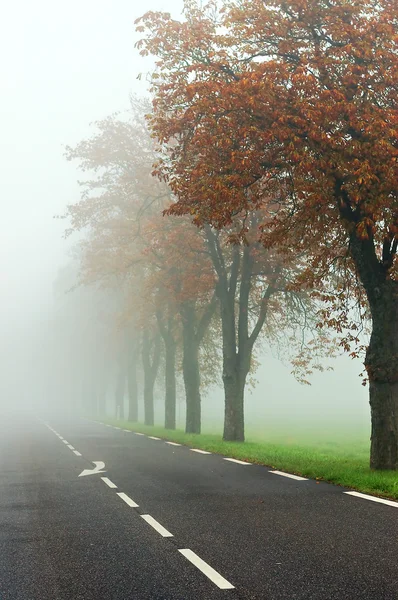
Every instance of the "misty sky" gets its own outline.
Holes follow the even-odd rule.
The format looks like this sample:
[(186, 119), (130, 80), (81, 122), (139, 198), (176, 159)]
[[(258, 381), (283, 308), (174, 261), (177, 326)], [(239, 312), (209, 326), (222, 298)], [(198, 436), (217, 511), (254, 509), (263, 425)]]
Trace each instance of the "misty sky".
[[(2, 88), (0, 118), (1, 137), (0, 158), (1, 170), (0, 185), (2, 212), (0, 227), (0, 262), (1, 276), (0, 325), (2, 334), (3, 382), (5, 373), (10, 381), (21, 377), (20, 362), (33, 360), (36, 345), (40, 345), (40, 327), (46, 327), (52, 300), (52, 284), (58, 268), (68, 260), (68, 245), (62, 237), (66, 222), (53, 219), (54, 215), (62, 213), (66, 203), (77, 201), (79, 193), (76, 181), (79, 176), (75, 166), (63, 159), (63, 145), (72, 145), (90, 134), (89, 123), (128, 107), (130, 92), (144, 93), (145, 85), (137, 80), (137, 75), (149, 68), (149, 62), (142, 59), (134, 48), (135, 34), (133, 21), (147, 10), (165, 10), (178, 14), (183, 6), (179, 0), (151, 0), (144, 4), (133, 0), (72, 0), (62, 3), (45, 0), (15, 0), (3, 6), (0, 42), (1, 61), (0, 72)], [(275, 361), (272, 368), (273, 376), (283, 379), (282, 385), (273, 392), (273, 403), (296, 402), (306, 398), (317, 405), (317, 412), (322, 412), (322, 403), (345, 402), (344, 389), (353, 400), (353, 410), (367, 411), (366, 391), (361, 388), (357, 376), (361, 365), (352, 366), (345, 358), (339, 371), (333, 375), (329, 374), (311, 389), (299, 387), (285, 377), (288, 371)], [(267, 382), (265, 370), (262, 379), (264, 386), (275, 386), (276, 379)], [(265, 389), (260, 387), (256, 394), (260, 402)]]
[(0, 74), (2, 92), (0, 102), (0, 127), (1, 133), (0, 162), (1, 166), (0, 191), (2, 214), (0, 225), (0, 266), (1, 278), (0, 325), (2, 336), (1, 357), (7, 356), (9, 364), (3, 370), (16, 369), (14, 347), (24, 345), (28, 355), (36, 341), (32, 336), (39, 318), (45, 326), (52, 299), (52, 283), (58, 269), (67, 259), (68, 244), (62, 239), (65, 222), (54, 220), (53, 215), (62, 214), (65, 204), (78, 200), (77, 169), (63, 158), (63, 145), (75, 143), (90, 134), (89, 123), (129, 106), (130, 92), (145, 93), (144, 83), (137, 81), (137, 75), (149, 67), (134, 48), (135, 39), (134, 20), (147, 10), (180, 11), (181, 3), (177, 1), (152, 0), (147, 4), (129, 0), (72, 0), (62, 3), (45, 0), (15, 0), (3, 5), (0, 44), (1, 57)]
[[(144, 85), (137, 81), (137, 74), (147, 66), (133, 47), (136, 38), (133, 21), (146, 10), (179, 10), (180, 3), (176, 1), (151, 0), (147, 5), (129, 0), (71, 0), (65, 4), (46, 0), (17, 0), (3, 7), (0, 46), (2, 59), (0, 67), (2, 90), (1, 101), (1, 200), (3, 209), (0, 229), (0, 265), (2, 276), (2, 305), (7, 314), (38, 309), (37, 303), (47, 305), (54, 271), (65, 255), (65, 242), (61, 239), (64, 223), (54, 221), (53, 215), (61, 212), (66, 203), (77, 200), (76, 168), (63, 159), (63, 145), (75, 143), (89, 134), (89, 123), (127, 106), (130, 91), (144, 92)], [(26, 305), (25, 292), (29, 293), (31, 307)]]

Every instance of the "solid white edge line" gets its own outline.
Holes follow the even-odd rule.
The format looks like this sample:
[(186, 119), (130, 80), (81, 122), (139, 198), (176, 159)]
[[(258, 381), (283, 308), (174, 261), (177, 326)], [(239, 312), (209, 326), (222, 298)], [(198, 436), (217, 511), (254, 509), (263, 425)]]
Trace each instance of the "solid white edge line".
[(74, 454), (77, 456), (82, 456), (82, 455), (79, 451), (75, 450), (73, 450)]
[(129, 432), (130, 434), (131, 430), (123, 429), (124, 432)]
[(166, 445), (167, 444), (175, 446), (181, 446), (181, 444), (169, 441), (166, 441)]
[(223, 577), (213, 568), (190, 549), (179, 549), (178, 551), (186, 558), (214, 583), (218, 588), (223, 589), (234, 589), (234, 586)]
[(289, 478), (300, 481), (306, 481), (309, 479), (304, 477), (303, 477), (287, 473), (275, 470), (273, 471), (268, 471), (271, 473), (275, 474)]
[(197, 453), (204, 454), (211, 454), (211, 452), (199, 449), (195, 449), (191, 448), (190, 450)]
[(131, 507), (138, 507), (139, 505), (132, 500), (128, 495), (122, 492), (118, 492), (117, 495), (127, 504)]
[(158, 521), (148, 514), (140, 516), (151, 526), (161, 535), (164, 537), (175, 537), (170, 532), (161, 525)]
[(116, 426), (114, 426), (115, 429), (120, 430), (121, 430), (121, 428)]
[(101, 477), (102, 481), (109, 487), (113, 489), (117, 488), (117, 484), (116, 486), (109, 478), (105, 477)]
[(133, 432), (135, 435), (143, 436), (147, 435), (146, 434), (138, 432)]
[(368, 495), (353, 491), (349, 491), (351, 492), (344, 492), (345, 494), (361, 498), (375, 502), (398, 508), (398, 502), (396, 502), (389, 500)]
[(74, 450), (74, 447), (72, 445), (68, 444), (67, 447), (72, 450)]
[(243, 461), (237, 459), (229, 458), (224, 458), (224, 460), (231, 462), (232, 462), (243, 465), (251, 465), (251, 463)]
[(153, 436), (148, 436), (149, 439), (158, 440), (162, 439), (154, 436)]

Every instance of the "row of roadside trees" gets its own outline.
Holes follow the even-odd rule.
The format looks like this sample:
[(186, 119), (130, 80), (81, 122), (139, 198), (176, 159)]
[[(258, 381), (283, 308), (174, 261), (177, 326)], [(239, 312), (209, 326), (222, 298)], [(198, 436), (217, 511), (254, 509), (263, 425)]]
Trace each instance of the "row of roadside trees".
[[(201, 429), (201, 392), (212, 383), (223, 382), (225, 411), (224, 440), (244, 440), (244, 393), (249, 372), (254, 369), (253, 352), (258, 339), (281, 346), (296, 360), (297, 371), (302, 378), (311, 366), (304, 353), (310, 345), (316, 358), (329, 340), (316, 326), (316, 304), (306, 292), (290, 289), (290, 282), (303, 267), (301, 258), (288, 260), (262, 245), (258, 238), (258, 229), (262, 219), (261, 207), (251, 217), (237, 217), (226, 230), (220, 231), (211, 226), (196, 228), (187, 217), (164, 217), (162, 211), (169, 209), (175, 200), (167, 183), (156, 180), (151, 173), (156, 155), (145, 117), (150, 108), (147, 102), (133, 97), (130, 110), (122, 115), (114, 115), (96, 124), (96, 131), (92, 137), (67, 150), (68, 159), (78, 161), (81, 169), (89, 174), (89, 179), (83, 182), (81, 201), (68, 207), (69, 232), (83, 230), (85, 235), (79, 245), (80, 265), (80, 283), (117, 295), (120, 304), (113, 303), (114, 328), (119, 332), (113, 354), (116, 362), (115, 397), (115, 414), (124, 417), (124, 395), (127, 387), (129, 399), (128, 419), (138, 420), (139, 397), (142, 390), (145, 424), (154, 425), (155, 385), (162, 377), (164, 394), (164, 426), (169, 429), (175, 429), (178, 381), (181, 374), (186, 400), (186, 432), (199, 433)], [(84, 394), (90, 408), (100, 414), (104, 412), (104, 392), (98, 389), (98, 394)], [(245, 240), (239, 236), (244, 220)], [(96, 390), (98, 386), (95, 368), (93, 374)]]
[[(179, 22), (166, 13), (148, 13), (136, 24), (143, 37), (139, 45), (142, 54), (156, 56), (156, 68), (152, 75), (152, 106), (148, 108), (134, 100), (130, 119), (112, 117), (99, 124), (99, 134), (68, 151), (68, 157), (97, 175), (85, 183), (81, 202), (68, 208), (72, 228), (88, 230), (82, 249), (82, 281), (122, 287), (135, 344), (143, 354), (147, 422), (153, 421), (151, 386), (160, 357), (164, 353), (166, 426), (175, 424), (176, 361), (180, 354), (187, 402), (187, 431), (200, 430), (200, 381), (205, 353), (213, 366), (220, 360), (225, 400), (224, 439), (244, 440), (244, 390), (256, 343), (261, 333), (268, 339), (288, 337), (288, 346), (298, 345), (297, 366), (308, 367), (308, 349), (315, 365), (319, 346), (329, 348), (323, 329), (334, 327), (344, 348), (356, 354), (358, 324), (352, 321), (352, 308), (371, 315), (372, 333), (365, 360), (372, 417), (371, 467), (398, 469), (398, 283), (397, 278), (398, 216), (397, 5), (390, 0), (346, 2), (342, 0), (291, 0), (265, 3), (260, 0), (226, 0), (220, 9), (214, 0), (204, 4), (186, 0), (183, 18)], [(148, 135), (143, 113), (150, 113)]]

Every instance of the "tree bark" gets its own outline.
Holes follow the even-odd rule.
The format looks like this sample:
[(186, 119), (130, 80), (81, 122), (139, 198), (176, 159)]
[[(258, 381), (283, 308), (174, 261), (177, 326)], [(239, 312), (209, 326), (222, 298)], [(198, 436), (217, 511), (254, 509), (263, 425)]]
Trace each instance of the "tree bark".
[(231, 364), (231, 369), (224, 365), (225, 369), (223, 375), (225, 398), (224, 425), (223, 438), (226, 441), (239, 441), (243, 442), (245, 440), (244, 423), (244, 391), (246, 379), (246, 375), (240, 373), (236, 365)]
[(349, 208), (347, 214), (343, 213), (342, 217), (351, 220), (350, 232), (350, 253), (366, 293), (371, 312), (372, 322), (372, 333), (366, 355), (365, 364), (369, 380), (369, 400), (371, 412), (371, 440), (370, 467), (378, 470), (398, 470), (398, 282), (390, 279), (390, 272), (397, 249), (397, 243), (393, 236), (384, 240), (381, 261), (376, 252), (375, 242), (371, 228), (365, 238), (357, 234), (355, 215)]
[(124, 419), (124, 405), (125, 383), (126, 377), (125, 372), (122, 366), (120, 366), (119, 371), (117, 376), (117, 380), (115, 396), (115, 408), (116, 418)]
[(142, 356), (144, 372), (144, 409), (145, 425), (154, 425), (154, 387), (160, 363), (160, 339), (158, 334), (152, 340), (148, 331), (144, 329), (143, 337), (142, 352)]
[[(246, 245), (242, 247), (237, 245), (233, 246), (230, 264), (228, 269), (217, 234), (208, 227), (206, 229), (209, 250), (218, 278), (216, 290), (220, 302), (222, 329), (223, 357), (223, 377), (225, 401), (225, 418), (223, 439), (230, 441), (244, 441), (244, 393), (247, 376), (250, 370), (253, 347), (265, 322), (267, 314), (269, 299), (275, 292), (275, 282), (281, 270), (278, 266), (271, 271), (272, 279), (262, 297), (258, 310), (258, 314), (251, 332), (249, 334), (249, 301), (254, 273), (253, 247)], [(236, 318), (236, 299), (237, 295), (239, 299), (238, 318)]]
[(235, 298), (221, 292), (220, 297), (222, 327), (223, 347), (223, 372), (222, 376), (224, 388), (224, 400), (225, 404), (224, 417), (224, 426), (223, 439), (227, 441), (239, 441), (243, 442), (245, 438), (244, 431), (244, 389), (246, 377), (241, 368), (240, 361), (241, 357), (237, 351), (235, 323), (235, 312), (234, 308)]
[(176, 342), (174, 335), (175, 321), (175, 317), (172, 315), (167, 318), (167, 323), (164, 322), (164, 314), (159, 309), (156, 314), (159, 331), (164, 343), (165, 353), (165, 429), (176, 429), (176, 423)]
[(214, 292), (213, 296), (205, 307), (200, 318), (198, 318), (197, 309), (195, 302), (184, 301), (180, 306), (180, 313), (182, 318), (183, 332), (183, 374), (186, 397), (186, 425), (185, 429), (186, 433), (190, 433), (201, 434), (201, 397), (200, 388), (201, 380), (200, 375), (199, 354), (200, 346), (213, 317), (217, 306), (217, 297)]
[(371, 468), (379, 470), (398, 470), (398, 282), (387, 280), (373, 291), (371, 304), (372, 320), (373, 325), (370, 343), (368, 348), (365, 362), (369, 380), (369, 398), (371, 410), (371, 447), (370, 464)]
[(176, 355), (176, 345), (174, 339), (168, 339), (167, 344), (165, 341), (165, 429), (176, 429), (176, 373), (175, 369)]
[(199, 353), (199, 346), (195, 330), (195, 312), (194, 308), (190, 306), (185, 306), (183, 313), (183, 374), (186, 396), (186, 425), (185, 429), (186, 433), (191, 433), (200, 434), (201, 430), (201, 405), (200, 382)]
[(136, 343), (134, 342), (133, 352), (131, 352), (129, 368), (128, 369), (128, 384), (129, 406), (128, 420), (134, 422), (138, 422), (138, 393), (137, 370), (137, 354)]

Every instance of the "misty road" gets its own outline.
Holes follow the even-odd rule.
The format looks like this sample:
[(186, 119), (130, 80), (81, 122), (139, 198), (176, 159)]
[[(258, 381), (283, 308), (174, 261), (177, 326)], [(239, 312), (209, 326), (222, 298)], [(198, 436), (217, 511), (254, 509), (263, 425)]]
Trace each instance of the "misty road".
[(307, 599), (398, 599), (398, 512), (396, 507), (378, 504), (344, 494), (343, 488), (309, 480), (287, 478), (271, 472), (265, 467), (226, 460), (222, 456), (194, 451), (188, 448), (85, 420), (46, 418), (46, 424), (32, 417), (2, 418), (0, 442), (1, 519), (0, 538), (0, 600), (92, 599), (187, 600), (229, 598), (268, 600)]

